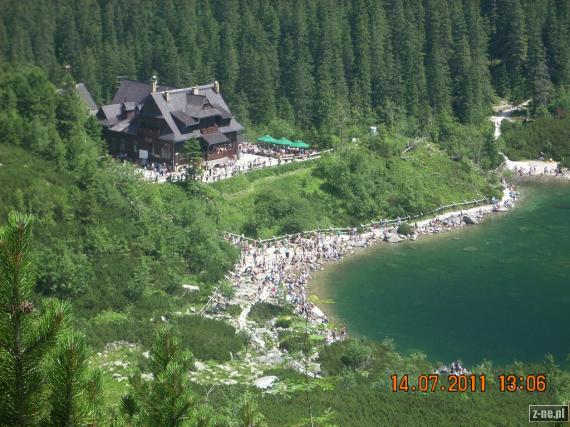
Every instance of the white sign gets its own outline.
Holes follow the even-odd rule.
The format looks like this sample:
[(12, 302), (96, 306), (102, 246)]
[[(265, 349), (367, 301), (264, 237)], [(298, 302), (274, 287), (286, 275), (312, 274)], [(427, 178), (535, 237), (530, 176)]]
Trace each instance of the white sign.
[(148, 159), (148, 150), (145, 150), (139, 149), (139, 159), (145, 160)]

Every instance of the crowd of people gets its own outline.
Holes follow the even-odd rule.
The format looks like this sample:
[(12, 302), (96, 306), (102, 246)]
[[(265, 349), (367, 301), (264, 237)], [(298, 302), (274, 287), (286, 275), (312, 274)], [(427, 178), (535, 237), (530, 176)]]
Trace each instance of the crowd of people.
[(450, 366), (444, 365), (434, 370), (434, 374), (443, 375), (454, 375), (458, 376), (463, 375), (468, 375), (472, 373), (466, 369), (462, 364), (461, 361), (453, 361)]
[(252, 158), (248, 161), (240, 161), (238, 153), (238, 159), (228, 159), (226, 162), (217, 164), (213, 166), (209, 166), (205, 165), (201, 178), (204, 183), (213, 182), (229, 178), (241, 172), (245, 172), (254, 169), (277, 165), (280, 163), (274, 160), (275, 159), (258, 157)]
[(314, 149), (308, 149), (289, 147), (277, 145), (265, 144), (254, 144), (246, 142), (241, 143), (239, 148), (241, 152), (260, 156), (271, 157), (281, 159), (289, 157), (307, 158), (318, 153), (318, 151)]
[[(122, 153), (113, 157), (125, 163), (130, 162), (139, 166), (139, 170), (146, 180), (158, 183), (184, 181), (191, 179), (199, 179), (203, 182), (210, 183), (230, 178), (239, 173), (261, 168), (281, 165), (289, 162), (307, 160), (319, 155), (319, 151), (290, 148), (283, 148), (275, 150), (264, 148), (259, 145), (244, 142), (239, 144), (237, 155), (233, 158), (227, 157), (224, 161), (210, 166), (206, 161), (202, 166), (202, 170), (194, 170), (189, 166), (183, 166), (173, 170), (171, 165), (165, 162), (141, 160), (135, 160), (129, 157), (127, 153)], [(215, 153), (226, 152), (228, 148), (223, 147), (216, 149)]]
[(560, 177), (567, 176), (567, 171), (560, 167), (551, 167), (545, 166), (542, 168), (537, 168), (536, 164), (530, 163), (526, 167), (514, 165), (513, 172), (518, 176), (533, 176), (537, 175), (548, 176), (555, 176)]
[[(258, 245), (240, 237), (234, 236), (231, 241), (242, 248), (241, 258), (232, 274), (232, 278), (237, 287), (236, 298), (245, 297), (253, 301), (262, 300), (277, 302), (284, 300), (295, 307), (297, 314), (308, 318), (312, 323), (328, 325), (328, 318), (311, 302), (306, 298), (305, 288), (309, 281), (312, 272), (318, 269), (326, 262), (339, 260), (350, 251), (354, 242), (350, 236), (332, 236), (321, 233), (308, 236), (297, 235), (289, 239), (277, 241), (270, 245)], [(338, 330), (334, 329), (327, 330), (326, 339), (329, 343), (346, 337), (346, 328)]]

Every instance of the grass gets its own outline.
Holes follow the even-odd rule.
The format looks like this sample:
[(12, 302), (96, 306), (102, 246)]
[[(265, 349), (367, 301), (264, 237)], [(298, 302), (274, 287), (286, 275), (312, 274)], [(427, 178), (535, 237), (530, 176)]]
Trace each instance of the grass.
[[(130, 387), (128, 381), (117, 381), (117, 379), (113, 378), (113, 374), (118, 374), (126, 378), (136, 369), (138, 360), (141, 356), (141, 350), (138, 348), (121, 348), (114, 350), (97, 352), (91, 359), (90, 363), (92, 367), (96, 367), (101, 369), (103, 373), (103, 384), (105, 404), (106, 408), (117, 408), (120, 404), (122, 396), (127, 393)], [(115, 361), (127, 362), (129, 366), (125, 367), (113, 365)]]
[[(378, 184), (383, 188), (382, 192), (366, 202), (376, 204), (376, 218), (365, 215), (357, 219), (350, 213), (358, 210), (362, 200), (359, 195), (353, 192), (351, 183), (344, 184), (349, 195), (334, 194), (327, 182), (314, 174), (321, 162), (331, 158), (344, 158), (339, 154), (334, 154), (320, 160), (268, 168), (244, 174), (206, 186), (204, 190), (219, 215), (219, 226), (222, 230), (264, 239), (288, 233), (287, 229), (305, 229), (351, 226), (374, 219), (387, 218), (428, 211), (440, 205), (478, 198), (483, 194), (487, 196), (496, 195), (496, 190), (489, 185), (484, 174), (467, 161), (453, 161), (433, 144), (426, 144), (409, 153), (404, 161), (398, 157), (374, 159), (374, 166), (358, 178), (365, 182), (369, 179), (368, 175), (381, 168), (385, 170), (385, 179), (374, 183), (370, 177), (369, 183), (361, 186), (365, 189)], [(269, 193), (274, 194), (275, 202), (267, 207), (274, 210), (281, 209), (285, 216), (289, 215), (288, 220), (259, 206), (258, 200)], [(287, 222), (291, 223), (292, 218), (295, 225), (283, 225)], [(342, 174), (353, 174), (349, 169)]]
[[(219, 226), (222, 230), (242, 234), (245, 224), (255, 218), (255, 209), (256, 197), (261, 193), (270, 189), (276, 192), (292, 195), (304, 195), (305, 197), (321, 199), (325, 197), (321, 189), (322, 180), (312, 176), (313, 165), (318, 160), (310, 162), (302, 162), (273, 167), (239, 175), (235, 177), (209, 185), (206, 189), (207, 194), (214, 204), (215, 208), (219, 214), (220, 220)], [(268, 227), (261, 233), (260, 237), (267, 238), (279, 233), (277, 228)], [(328, 226), (332, 225), (332, 221), (324, 216), (320, 221)]]

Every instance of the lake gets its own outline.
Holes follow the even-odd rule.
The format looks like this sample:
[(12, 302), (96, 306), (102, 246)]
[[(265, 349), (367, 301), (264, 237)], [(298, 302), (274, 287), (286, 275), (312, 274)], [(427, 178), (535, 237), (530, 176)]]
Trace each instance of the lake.
[(377, 340), (393, 338), (398, 349), (403, 352), (422, 351), (433, 361), (448, 362), (459, 359), (470, 365), (488, 359), (502, 365), (514, 361), (541, 361), (547, 352), (553, 354), (557, 362), (563, 364), (570, 351), (570, 184), (525, 184), (518, 206), (513, 211), (489, 216), (483, 223), (415, 241), (396, 244), (381, 244), (328, 267), (314, 276), (310, 291), (322, 298), (331, 298), (335, 303), (320, 307), (337, 322), (347, 326), (350, 334)]

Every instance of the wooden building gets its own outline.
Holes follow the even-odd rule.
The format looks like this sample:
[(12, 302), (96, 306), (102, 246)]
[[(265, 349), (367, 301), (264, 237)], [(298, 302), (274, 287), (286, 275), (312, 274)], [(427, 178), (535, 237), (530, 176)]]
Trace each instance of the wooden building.
[(181, 89), (165, 86), (158, 86), (155, 78), (149, 83), (125, 79), (121, 83), (113, 99), (112, 104), (100, 106), (96, 116), (104, 129), (104, 135), (109, 145), (110, 154), (126, 157), (142, 164), (150, 162), (165, 163), (174, 169), (189, 163), (189, 157), (185, 153), (184, 145), (189, 141), (195, 140), (199, 143), (203, 160), (209, 164), (222, 163), (235, 156), (243, 128), (231, 113), (220, 92), (219, 84), (215, 82), (211, 84)]

